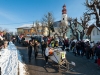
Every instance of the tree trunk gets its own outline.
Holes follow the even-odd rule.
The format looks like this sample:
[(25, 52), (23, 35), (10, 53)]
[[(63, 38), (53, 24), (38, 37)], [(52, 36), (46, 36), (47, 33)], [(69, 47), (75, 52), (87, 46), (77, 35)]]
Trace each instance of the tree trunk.
[(43, 36), (43, 31), (44, 33), (43, 28), (43, 23), (42, 26), (42, 32), (41, 32)]
[(50, 28), (48, 28), (49, 32), (48, 37), (50, 37)]
[(80, 33), (80, 39), (83, 40), (84, 34), (85, 33)]
[(63, 33), (63, 38), (67, 37), (66, 36), (66, 32)]
[(79, 40), (79, 35), (77, 31), (76, 33), (76, 38), (78, 42)]

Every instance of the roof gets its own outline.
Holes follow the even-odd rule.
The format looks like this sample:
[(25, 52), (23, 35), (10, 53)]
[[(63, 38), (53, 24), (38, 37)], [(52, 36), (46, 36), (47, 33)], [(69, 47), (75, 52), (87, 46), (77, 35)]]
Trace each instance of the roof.
[(100, 30), (100, 27), (97, 27), (98, 30)]
[(86, 35), (90, 35), (92, 31), (93, 28), (96, 27), (100, 32), (100, 27), (97, 27), (97, 26), (93, 24), (90, 26), (89, 27), (87, 31)]
[(30, 28), (34, 25), (32, 24), (25, 24), (17, 28), (25, 28), (30, 27)]
[[(27, 27), (31, 28), (32, 26), (36, 26), (36, 23), (32, 23), (34, 24), (24, 24), (21, 26), (17, 28), (27, 28)], [(40, 26), (43, 24), (39, 23)]]
[(61, 22), (62, 21), (57, 21), (53, 23), (53, 27), (59, 27), (59, 26)]
[(24, 27), (26, 28), (22, 28), (25, 29), (31, 29), (31, 27)]

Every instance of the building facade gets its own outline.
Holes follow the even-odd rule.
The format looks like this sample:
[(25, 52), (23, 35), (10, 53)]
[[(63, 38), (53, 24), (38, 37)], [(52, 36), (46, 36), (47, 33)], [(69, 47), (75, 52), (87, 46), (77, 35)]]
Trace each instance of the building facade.
[(24, 34), (22, 35), (26, 36), (30, 36), (29, 35), (31, 36), (32, 35), (46, 35), (47, 37), (48, 33), (48, 30), (46, 26), (43, 26), (39, 25), (38, 28), (35, 24), (34, 26), (31, 24), (27, 24), (27, 26), (25, 25), (20, 26), (22, 27), (17, 28), (17, 31), (18, 35)]
[(96, 44), (99, 40), (100, 42), (100, 27), (97, 27), (96, 25), (93, 25), (89, 26), (87, 33), (87, 35), (91, 36), (90, 37), (90, 41), (94, 41)]

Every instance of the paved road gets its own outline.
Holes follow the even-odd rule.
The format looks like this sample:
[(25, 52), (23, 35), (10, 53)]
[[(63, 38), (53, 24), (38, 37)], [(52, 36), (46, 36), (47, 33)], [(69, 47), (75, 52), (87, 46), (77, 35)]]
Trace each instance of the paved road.
[(0, 68), (0, 75), (1, 75), (1, 66)]
[[(84, 55), (84, 57), (78, 56), (74, 56), (72, 52), (67, 52), (67, 56), (66, 57), (69, 62), (74, 61), (76, 64), (75, 68), (74, 66), (72, 70), (66, 72), (60, 71), (62, 72), (58, 72), (58, 68), (56, 63), (52, 62), (53, 61), (49, 60), (49, 66), (47, 65), (45, 65), (45, 61), (43, 56), (42, 58), (41, 51), (39, 51), (39, 54), (37, 59), (35, 61), (34, 56), (34, 52), (32, 55), (32, 60), (30, 64), (28, 61), (27, 49), (25, 48), (19, 48), (18, 50), (20, 51), (23, 59), (23, 62), (26, 64), (27, 70), (29, 73), (29, 75), (100, 75), (100, 69), (97, 68), (97, 64), (95, 64), (93, 59), (87, 60)], [(54, 65), (55, 64), (55, 67)]]

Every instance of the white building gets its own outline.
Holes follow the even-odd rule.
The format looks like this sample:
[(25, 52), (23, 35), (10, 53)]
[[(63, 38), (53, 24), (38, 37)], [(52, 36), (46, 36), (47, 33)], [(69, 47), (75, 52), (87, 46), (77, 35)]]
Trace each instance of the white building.
[(87, 35), (90, 35), (90, 40), (95, 42), (95, 43), (99, 41), (100, 41), (100, 27), (95, 26), (97, 25), (92, 25), (90, 26), (89, 27), (87, 33)]
[(57, 35), (62, 36), (66, 37), (66, 33), (65, 35), (63, 35), (65, 32), (66, 27), (68, 27), (67, 12), (65, 3), (63, 6), (62, 12), (62, 16), (60, 21), (57, 21), (53, 23), (53, 25), (55, 32), (54, 31), (53, 36), (55, 34), (59, 34)]

